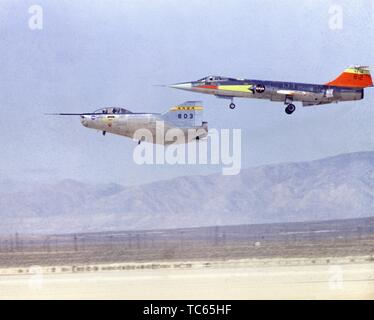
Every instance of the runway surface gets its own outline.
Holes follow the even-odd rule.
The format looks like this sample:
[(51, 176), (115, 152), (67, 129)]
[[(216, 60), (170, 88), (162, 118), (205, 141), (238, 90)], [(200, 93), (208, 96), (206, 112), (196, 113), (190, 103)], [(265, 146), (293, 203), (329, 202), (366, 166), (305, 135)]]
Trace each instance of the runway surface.
[(33, 270), (31, 275), (0, 275), (0, 299), (374, 299), (374, 262), (369, 262), (337, 265), (297, 265), (263, 266), (238, 264), (237, 268), (234, 263), (221, 263), (216, 266), (200, 268), (176, 269), (152, 269), (117, 271), (109, 271), (44, 274), (40, 269)]
[(13, 235), (0, 237), (0, 299), (290, 299), (374, 299), (374, 217), (361, 219), (299, 223), (229, 226), (166, 230), (109, 232), (84, 234), (54, 235)]

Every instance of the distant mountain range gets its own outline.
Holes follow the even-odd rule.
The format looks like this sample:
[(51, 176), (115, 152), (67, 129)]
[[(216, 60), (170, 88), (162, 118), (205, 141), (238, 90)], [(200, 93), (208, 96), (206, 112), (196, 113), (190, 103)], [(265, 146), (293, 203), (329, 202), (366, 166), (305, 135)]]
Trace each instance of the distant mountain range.
[(374, 216), (374, 152), (358, 152), (307, 162), (277, 164), (245, 169), (237, 176), (223, 176), (219, 174), (181, 177), (166, 181), (156, 182), (134, 187), (125, 187), (115, 184), (91, 185), (72, 180), (65, 180), (53, 185), (41, 184), (22, 184), (0, 179), (0, 233), (54, 233), (169, 228), (217, 225), (305, 221), (353, 218)]

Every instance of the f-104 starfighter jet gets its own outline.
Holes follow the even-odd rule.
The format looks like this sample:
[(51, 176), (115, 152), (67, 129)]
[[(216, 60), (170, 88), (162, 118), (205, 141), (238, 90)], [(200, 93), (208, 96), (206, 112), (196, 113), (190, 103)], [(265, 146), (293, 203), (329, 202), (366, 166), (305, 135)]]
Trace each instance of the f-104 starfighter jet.
[(124, 108), (118, 107), (110, 107), (99, 109), (91, 113), (60, 113), (51, 115), (76, 116), (80, 116), (81, 122), (84, 127), (98, 130), (104, 134), (110, 133), (127, 137), (134, 139), (139, 139), (138, 143), (143, 141), (165, 145), (175, 143), (187, 143), (195, 140), (199, 140), (206, 137), (208, 133), (208, 123), (202, 120), (203, 107), (200, 102), (194, 101), (188, 101), (173, 107), (168, 111), (164, 113), (134, 113)]
[(360, 100), (364, 98), (364, 88), (373, 86), (373, 82), (370, 73), (369, 68), (364, 66), (353, 66), (348, 68), (335, 79), (324, 84), (312, 84), (292, 82), (261, 80), (243, 79), (229, 78), (218, 76), (209, 76), (196, 81), (179, 83), (169, 86), (173, 88), (214, 95), (220, 98), (231, 99), (230, 108), (235, 109), (234, 97), (265, 99), (282, 102), (286, 105), (285, 112), (291, 115), (295, 110), (294, 102), (299, 101), (304, 106), (312, 106), (339, 102)]

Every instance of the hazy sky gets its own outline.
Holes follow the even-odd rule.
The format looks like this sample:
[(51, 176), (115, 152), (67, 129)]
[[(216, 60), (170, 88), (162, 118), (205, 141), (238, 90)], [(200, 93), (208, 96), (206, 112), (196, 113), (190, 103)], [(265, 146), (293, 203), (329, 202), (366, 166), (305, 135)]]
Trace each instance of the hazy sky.
[[(93, 130), (83, 128), (78, 119), (43, 116), (49, 112), (89, 112), (104, 106), (125, 106), (133, 111), (161, 112), (185, 100), (203, 100), (206, 108), (204, 117), (212, 128), (241, 128), (243, 144), (243, 167), (288, 161), (308, 160), (353, 151), (374, 150), (374, 89), (366, 90), (364, 101), (305, 108), (299, 107), (292, 116), (286, 116), (282, 103), (237, 98), (235, 110), (228, 110), (227, 101), (210, 96), (158, 87), (152, 85), (194, 80), (210, 74), (251, 78), (323, 83), (337, 76), (343, 69), (352, 64), (374, 65), (374, 5), (372, 0), (353, 1), (299, 0), (275, 1), (206, 1), (202, 0), (170, 1), (96, 1), (17, 1), (0, 0), (0, 129), (0, 177), (28, 181), (32, 180), (51, 181), (68, 178), (91, 182), (114, 182), (124, 184), (135, 184), (182, 175), (203, 174), (222, 171), (219, 166), (193, 166), (189, 165), (139, 166), (133, 163), (132, 154), (136, 143), (123, 137), (111, 135), (103, 136)], [(39, 4), (43, 9), (43, 30), (33, 30), (28, 27), (29, 6)], [(331, 5), (340, 5), (343, 10), (343, 24), (341, 29), (332, 30), (329, 26), (332, 18)]]

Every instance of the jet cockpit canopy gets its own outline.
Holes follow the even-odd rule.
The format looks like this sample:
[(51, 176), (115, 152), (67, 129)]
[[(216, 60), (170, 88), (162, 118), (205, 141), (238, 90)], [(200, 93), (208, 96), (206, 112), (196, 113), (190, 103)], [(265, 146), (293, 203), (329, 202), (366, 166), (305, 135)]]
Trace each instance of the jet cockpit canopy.
[(202, 78), (196, 81), (201, 82), (205, 82), (205, 83), (224, 81), (231, 80), (235, 80), (230, 78), (219, 76), (208, 76), (203, 78)]
[(132, 112), (124, 108), (116, 107), (109, 107), (105, 108), (102, 108), (95, 111), (94, 113), (103, 114), (127, 114), (132, 113)]

